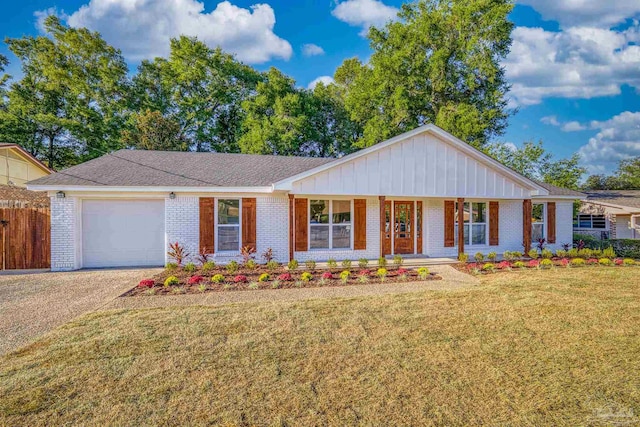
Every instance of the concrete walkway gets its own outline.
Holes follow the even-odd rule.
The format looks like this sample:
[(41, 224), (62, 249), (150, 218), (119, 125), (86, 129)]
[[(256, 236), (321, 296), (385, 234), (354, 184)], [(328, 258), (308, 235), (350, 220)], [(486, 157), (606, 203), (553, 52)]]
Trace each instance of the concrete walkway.
[(93, 270), (59, 273), (43, 272), (28, 274), (0, 275), (0, 355), (27, 344), (52, 329), (84, 313), (96, 310), (133, 287), (143, 278), (152, 276), (160, 271), (160, 269), (122, 269), (118, 270)]
[(233, 303), (291, 301), (320, 298), (356, 297), (400, 293), (416, 292), (428, 290), (448, 290), (461, 289), (475, 285), (480, 282), (474, 277), (460, 272), (449, 265), (430, 266), (430, 272), (439, 274), (443, 279), (431, 281), (399, 283), (380, 283), (360, 285), (291, 289), (219, 292), (212, 292), (201, 294), (128, 297), (117, 298), (102, 307), (103, 310), (118, 309), (131, 309), (198, 305), (205, 306), (212, 306)]

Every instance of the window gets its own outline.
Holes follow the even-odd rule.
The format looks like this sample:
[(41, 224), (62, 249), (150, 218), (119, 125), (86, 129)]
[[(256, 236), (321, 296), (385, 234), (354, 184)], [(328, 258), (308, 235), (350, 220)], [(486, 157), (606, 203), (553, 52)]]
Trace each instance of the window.
[(351, 246), (351, 201), (347, 200), (310, 200), (310, 212), (309, 249), (349, 249)]
[(217, 239), (218, 251), (239, 251), (240, 247), (240, 199), (218, 199), (217, 206)]
[[(465, 202), (463, 208), (462, 214), (464, 219), (464, 241), (465, 245), (486, 245), (487, 239), (487, 204), (483, 202)], [(459, 208), (456, 202), (455, 225), (455, 238), (456, 246), (458, 243), (458, 220)]]
[(545, 237), (544, 233), (545, 215), (545, 204), (532, 204), (532, 241), (537, 242)]
[(574, 228), (589, 229), (606, 229), (606, 220), (604, 215), (599, 215), (579, 214), (574, 221)]

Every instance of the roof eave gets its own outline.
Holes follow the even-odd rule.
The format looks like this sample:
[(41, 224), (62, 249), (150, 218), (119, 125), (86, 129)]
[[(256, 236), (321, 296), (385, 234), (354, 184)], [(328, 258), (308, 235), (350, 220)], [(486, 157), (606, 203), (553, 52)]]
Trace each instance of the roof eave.
[(199, 193), (274, 193), (274, 186), (254, 186), (232, 187), (196, 187), (174, 186), (106, 186), (74, 185), (40, 185), (27, 183), (27, 189), (35, 191), (47, 191), (54, 192), (58, 191), (77, 192), (91, 192), (106, 193), (110, 192), (131, 193), (143, 192), (162, 193), (178, 192)]

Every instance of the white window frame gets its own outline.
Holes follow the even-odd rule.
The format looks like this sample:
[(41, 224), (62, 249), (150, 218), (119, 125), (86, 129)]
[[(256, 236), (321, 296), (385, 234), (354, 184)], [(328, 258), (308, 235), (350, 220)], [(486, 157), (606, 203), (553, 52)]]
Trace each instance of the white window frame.
[(547, 203), (532, 203), (532, 213), (535, 205), (542, 205), (542, 215), (543, 217), (542, 222), (533, 222), (533, 213), (532, 215), (531, 232), (531, 236), (532, 244), (535, 244), (539, 241), (533, 237), (534, 225), (542, 224), (542, 239), (547, 239), (547, 218), (548, 220), (547, 211)]
[[(242, 198), (238, 197), (218, 197), (220, 198), (215, 198), (214, 211), (215, 244), (216, 247), (214, 253), (229, 254), (235, 254), (240, 252), (242, 245)], [(238, 214), (239, 218), (239, 224), (219, 224), (218, 207), (220, 200), (238, 200), (239, 212)], [(219, 235), (219, 227), (226, 228), (237, 227), (239, 239), (238, 240), (238, 248), (234, 250), (223, 250), (219, 249), (220, 240)]]
[[(318, 197), (313, 199), (309, 198), (308, 201), (307, 211), (308, 241), (308, 251), (348, 251), (353, 250), (354, 229), (353, 225), (354, 221), (354, 203), (353, 199), (327, 199)], [(310, 208), (312, 200), (318, 200), (327, 202), (329, 205), (329, 222), (326, 224), (312, 224), (311, 221), (311, 208)], [(325, 226), (329, 227), (329, 248), (311, 248), (311, 225), (316, 226)], [(349, 247), (345, 248), (333, 248), (333, 225), (346, 225), (350, 226)], [(350, 223), (333, 223), (333, 201), (348, 201), (350, 205)]]
[[(581, 230), (596, 230), (600, 231), (609, 229), (607, 220), (606, 215), (583, 214), (578, 213), (576, 217), (576, 224), (574, 228)], [(594, 220), (594, 216), (602, 217), (604, 224), (603, 228), (598, 227), (597, 229), (593, 227)], [(589, 217), (590, 227), (584, 227), (580, 226), (580, 217)]]
[[(463, 213), (464, 211), (464, 204), (469, 204), (470, 209), (469, 212), (470, 214), (468, 226), (469, 226), (469, 233), (467, 240), (466, 238), (464, 243), (465, 247), (484, 247), (488, 246), (489, 234), (489, 202), (482, 200), (465, 200), (463, 204)], [(473, 231), (472, 224), (485, 224), (485, 243), (481, 244), (472, 244), (473, 238)], [(473, 223), (473, 215), (472, 204), (474, 203), (481, 203), (485, 204), (485, 222), (481, 223)], [(455, 245), (458, 246), (458, 223), (457, 218), (454, 225), (454, 235)], [(455, 207), (458, 207), (458, 202), (456, 200)]]

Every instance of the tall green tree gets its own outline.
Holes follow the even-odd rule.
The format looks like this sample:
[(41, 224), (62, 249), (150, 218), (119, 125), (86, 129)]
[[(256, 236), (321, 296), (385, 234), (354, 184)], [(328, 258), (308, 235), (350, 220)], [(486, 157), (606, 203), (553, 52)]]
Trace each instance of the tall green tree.
[(577, 153), (566, 159), (554, 160), (553, 155), (545, 150), (542, 141), (536, 142), (525, 142), (522, 147), (518, 148), (502, 143), (493, 143), (485, 146), (484, 151), (505, 165), (527, 177), (560, 187), (577, 190), (583, 175), (587, 170), (579, 165), (580, 159)]
[(182, 133), (180, 123), (176, 120), (170, 117), (166, 117), (159, 112), (147, 110), (146, 111), (132, 114), (130, 118), (131, 122), (131, 126), (123, 132), (123, 141), (127, 146), (139, 149), (148, 150), (177, 151), (187, 151), (189, 147), (187, 139)]
[(98, 33), (66, 27), (56, 16), (49, 16), (44, 23), (48, 36), (28, 36), (6, 40), (11, 51), (20, 59), (23, 75), (21, 80), (12, 84), (8, 94), (8, 105), (1, 119), (13, 125), (8, 132), (35, 155), (46, 161), (51, 168), (63, 167), (73, 163), (98, 156), (122, 146), (120, 139), (121, 130), (126, 119), (126, 96), (128, 91), (127, 66), (120, 52), (106, 43)]
[(4, 99), (6, 92), (6, 84), (10, 77), (9, 75), (4, 73), (5, 69), (9, 62), (6, 56), (0, 54), (0, 108), (3, 104)]
[(195, 38), (182, 36), (171, 40), (169, 57), (142, 62), (134, 79), (134, 96), (133, 109), (138, 110), (151, 109), (179, 121), (181, 128), (181, 133), (190, 140), (193, 150), (200, 151), (237, 152), (239, 135), (243, 116), (241, 104), (254, 90), (257, 83), (261, 78), (259, 73), (218, 48), (212, 49)]
[(363, 127), (363, 137), (357, 144), (359, 148), (369, 146), (388, 138), (426, 123), (433, 123), (477, 147), (484, 146), (493, 136), (502, 134), (507, 124), (508, 111), (505, 96), (509, 88), (501, 63), (510, 50), (512, 25), (508, 18), (514, 4), (509, 0), (421, 0), (403, 5), (397, 21), (387, 24), (383, 29), (371, 28), (368, 35), (373, 53), (368, 64), (363, 64), (356, 60), (348, 60), (336, 71), (336, 80), (341, 80), (346, 88), (345, 105), (352, 119)]
[(640, 157), (636, 157), (620, 161), (618, 168), (612, 175), (592, 175), (588, 177), (583, 186), (584, 190), (640, 190)]

